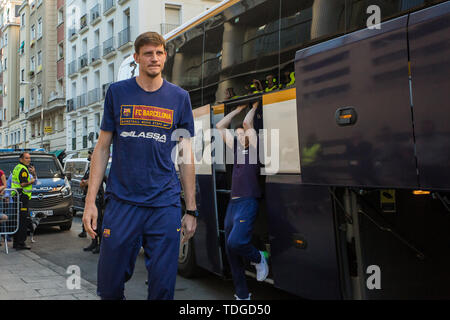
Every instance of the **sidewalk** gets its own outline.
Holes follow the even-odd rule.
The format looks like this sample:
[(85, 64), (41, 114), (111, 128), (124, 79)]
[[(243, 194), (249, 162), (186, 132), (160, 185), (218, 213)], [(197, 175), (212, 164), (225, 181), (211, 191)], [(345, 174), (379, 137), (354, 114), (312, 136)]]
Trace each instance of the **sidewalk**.
[(39, 257), (31, 251), (25, 250), (19, 251), (9, 248), (9, 255), (5, 253), (4, 242), (0, 249), (0, 300), (99, 300), (96, 294), (96, 286), (93, 284), (82, 279), (80, 289), (71, 290), (67, 288), (66, 282), (70, 274), (67, 274), (65, 269)]

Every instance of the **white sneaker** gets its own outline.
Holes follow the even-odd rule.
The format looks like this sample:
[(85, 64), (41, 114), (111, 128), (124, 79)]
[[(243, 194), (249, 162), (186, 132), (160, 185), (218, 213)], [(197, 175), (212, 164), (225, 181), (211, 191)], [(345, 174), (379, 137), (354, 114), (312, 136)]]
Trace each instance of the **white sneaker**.
[(256, 279), (257, 277), (257, 281), (263, 281), (267, 278), (269, 271), (269, 267), (266, 259), (262, 251), (260, 251), (261, 258), (261, 262), (259, 263), (252, 263), (252, 265), (254, 265), (256, 269), (257, 274)]
[(251, 300), (251, 294), (250, 292), (248, 297), (243, 299), (239, 298), (236, 294), (234, 296), (236, 301), (237, 300)]

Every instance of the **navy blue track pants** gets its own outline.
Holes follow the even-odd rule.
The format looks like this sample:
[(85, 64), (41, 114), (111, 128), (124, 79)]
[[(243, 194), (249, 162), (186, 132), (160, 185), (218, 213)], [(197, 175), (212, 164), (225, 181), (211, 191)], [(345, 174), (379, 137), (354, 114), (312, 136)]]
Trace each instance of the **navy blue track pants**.
[(171, 206), (158, 208), (140, 207), (110, 198), (107, 203), (104, 214), (101, 246), (98, 267), (98, 283), (97, 294), (103, 299), (124, 300), (124, 285), (132, 276), (137, 256), (142, 246), (145, 252), (145, 261), (148, 272), (148, 300), (162, 300), (173, 299), (177, 272), (181, 222), (181, 206)]
[(258, 212), (258, 202), (256, 198), (248, 197), (243, 198), (233, 199), (228, 204), (225, 220), (226, 250), (232, 274), (237, 297), (244, 299), (249, 296), (245, 275), (245, 266), (242, 260), (244, 258), (251, 262), (257, 263), (261, 263), (261, 257), (259, 252), (251, 243), (254, 223)]

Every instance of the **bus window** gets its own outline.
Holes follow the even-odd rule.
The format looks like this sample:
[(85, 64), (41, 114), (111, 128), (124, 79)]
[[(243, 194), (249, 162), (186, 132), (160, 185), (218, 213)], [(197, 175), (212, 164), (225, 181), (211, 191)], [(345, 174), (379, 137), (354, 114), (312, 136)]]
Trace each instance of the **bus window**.
[(278, 89), (279, 83), (278, 55), (279, 41), (279, 0), (258, 1), (252, 0), (244, 0), (229, 8), (205, 23), (204, 83), (204, 103), (214, 103), (254, 93), (268, 92)]
[(345, 0), (326, 1), (322, 0), (308, 1), (294, 1), (282, 0), (281, 7), (280, 57), (280, 69), (281, 87), (286, 89), (295, 87), (295, 83), (294, 60), (296, 51), (303, 47), (305, 47), (318, 40), (345, 33), (345, 26), (344, 22), (345, 14)]
[(165, 79), (181, 87), (189, 92), (193, 109), (202, 105), (202, 95), (201, 91), (202, 81), (202, 74), (201, 67), (203, 54), (203, 40), (204, 36), (202, 24), (184, 33), (167, 43), (167, 51), (168, 55), (164, 70), (164, 75)]
[(346, 16), (347, 33), (351, 32), (358, 29), (362, 29), (367, 26), (367, 22), (370, 16), (376, 12), (374, 11), (367, 13), (368, 6), (376, 5), (379, 9), (381, 22), (396, 16), (402, 15), (411, 10), (414, 10), (429, 4), (441, 2), (443, 0), (393, 0), (389, 1), (381, 0), (351, 0), (347, 2)]

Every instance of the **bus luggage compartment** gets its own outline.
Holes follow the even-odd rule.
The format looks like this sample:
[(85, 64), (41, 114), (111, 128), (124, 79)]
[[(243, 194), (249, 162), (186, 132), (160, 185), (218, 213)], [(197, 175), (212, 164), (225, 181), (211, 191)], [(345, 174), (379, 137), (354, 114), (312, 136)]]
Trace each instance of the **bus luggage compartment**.
[(381, 24), (381, 29), (363, 29), (298, 51), (296, 55), (297, 99), (297, 113), (299, 129), (300, 159), (303, 183), (346, 186), (387, 187), (417, 187), (418, 181), (416, 170), (408, 72), (407, 21), (407, 15)]

